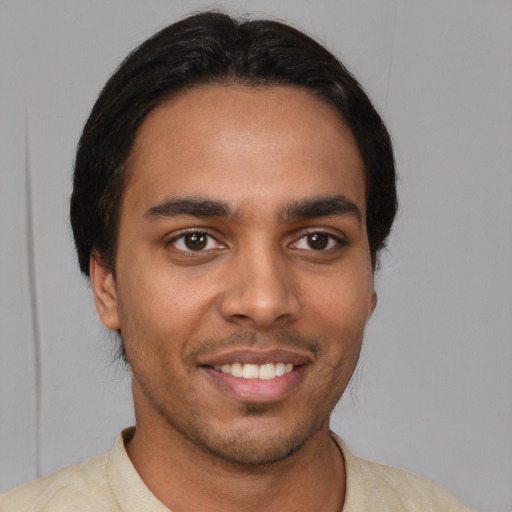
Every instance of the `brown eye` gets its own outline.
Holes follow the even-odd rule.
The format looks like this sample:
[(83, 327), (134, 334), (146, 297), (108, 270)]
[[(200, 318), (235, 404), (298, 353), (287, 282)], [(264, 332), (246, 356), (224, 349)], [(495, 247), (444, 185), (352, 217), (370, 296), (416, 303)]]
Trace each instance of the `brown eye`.
[(191, 231), (193, 232), (183, 233), (169, 241), (169, 245), (180, 251), (191, 253), (225, 248), (213, 236), (206, 232), (198, 231)]
[(328, 251), (345, 245), (344, 240), (330, 233), (318, 231), (319, 232), (311, 232), (303, 236), (296, 241), (292, 246), (296, 249), (311, 251)]
[(207, 246), (208, 238), (205, 233), (193, 233), (184, 236), (184, 243), (187, 249), (194, 251), (198, 251), (202, 250)]
[(329, 243), (330, 239), (328, 235), (321, 233), (315, 233), (313, 234), (307, 235), (307, 242), (310, 248), (316, 250), (322, 250), (326, 249)]

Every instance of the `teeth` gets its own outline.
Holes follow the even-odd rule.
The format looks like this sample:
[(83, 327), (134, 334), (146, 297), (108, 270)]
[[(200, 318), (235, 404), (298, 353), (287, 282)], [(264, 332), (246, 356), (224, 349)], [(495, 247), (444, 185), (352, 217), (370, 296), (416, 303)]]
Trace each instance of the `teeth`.
[(243, 375), (243, 365), (240, 363), (235, 363), (231, 365), (225, 365), (226, 369), (227, 369), (227, 367), (231, 366), (231, 368), (230, 372), (226, 371), (225, 373), (232, 373), (230, 374), (236, 377), (242, 377)]
[(284, 375), (286, 368), (286, 367), (285, 363), (276, 363), (275, 366), (275, 374), (276, 376), (280, 376)]
[(242, 377), (245, 379), (257, 379), (259, 375), (259, 369), (258, 365), (254, 364), (244, 364), (242, 373)]
[(234, 364), (226, 364), (219, 366), (215, 366), (214, 369), (223, 373), (230, 374), (235, 377), (241, 377), (245, 379), (254, 379), (269, 380), (283, 375), (292, 371), (293, 367), (293, 363), (268, 363), (260, 365), (254, 364), (232, 363)]
[(272, 363), (267, 363), (269, 364), (264, 364), (259, 367), (258, 378), (264, 380), (268, 380), (272, 379), (276, 376), (275, 365)]

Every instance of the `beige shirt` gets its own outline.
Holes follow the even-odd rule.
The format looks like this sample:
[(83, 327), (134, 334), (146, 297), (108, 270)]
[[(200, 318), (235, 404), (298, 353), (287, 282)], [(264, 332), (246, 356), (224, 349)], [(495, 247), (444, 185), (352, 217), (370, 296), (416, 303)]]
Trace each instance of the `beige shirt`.
[[(0, 497), (0, 512), (171, 512), (150, 491), (138, 475), (127, 454), (123, 439), (133, 436), (133, 429), (126, 429), (118, 438), (111, 453), (90, 459), (79, 466), (67, 467), (33, 482), (21, 486)], [(367, 461), (353, 456), (345, 444), (335, 435), (345, 461), (347, 483), (344, 512), (469, 512), (444, 489), (429, 481), (405, 471)]]

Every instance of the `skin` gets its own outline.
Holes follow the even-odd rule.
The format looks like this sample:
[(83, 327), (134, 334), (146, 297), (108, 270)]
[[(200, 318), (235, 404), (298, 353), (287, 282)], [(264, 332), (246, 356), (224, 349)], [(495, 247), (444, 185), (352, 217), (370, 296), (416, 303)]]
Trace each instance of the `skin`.
[[(363, 164), (354, 138), (336, 111), (311, 93), (291, 87), (253, 88), (238, 86), (208, 86), (186, 92), (152, 110), (139, 129), (129, 161), (129, 177), (122, 200), (114, 278), (95, 255), (91, 260), (91, 278), (99, 317), (108, 329), (121, 330), (132, 373), (137, 430), (126, 450), (145, 483), (160, 500), (175, 512), (194, 510), (342, 510), (345, 476), (342, 456), (329, 435), (329, 415), (351, 379), (360, 352), (364, 328), (376, 304), (372, 264), (365, 224), (365, 185)], [(288, 377), (262, 382), (226, 378), (212, 368), (213, 361), (249, 362), (292, 358), (297, 365)]]

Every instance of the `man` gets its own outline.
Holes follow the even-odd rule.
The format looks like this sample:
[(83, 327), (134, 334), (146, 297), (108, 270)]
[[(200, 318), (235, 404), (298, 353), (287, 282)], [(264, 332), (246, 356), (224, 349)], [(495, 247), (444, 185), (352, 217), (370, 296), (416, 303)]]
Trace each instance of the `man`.
[(396, 213), (395, 170), (390, 140), (382, 121), (358, 83), (329, 52), (303, 34), (278, 22), (238, 21), (219, 13), (202, 13), (176, 23), (149, 39), (127, 58), (105, 86), (84, 129), (76, 159), (71, 218), (81, 271), (90, 278), (99, 318), (107, 328), (120, 334), (123, 356), (132, 370), (136, 426), (123, 432), (112, 452), (18, 488), (0, 498), (0, 511), (138, 510), (184, 512), (202, 510), (381, 511), (422, 510), (461, 511), (466, 509), (442, 488), (411, 474), (358, 459), (329, 429), (329, 416), (349, 382), (357, 362), (365, 326), (377, 303), (372, 276)]

